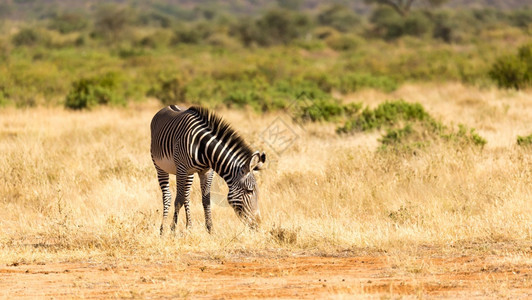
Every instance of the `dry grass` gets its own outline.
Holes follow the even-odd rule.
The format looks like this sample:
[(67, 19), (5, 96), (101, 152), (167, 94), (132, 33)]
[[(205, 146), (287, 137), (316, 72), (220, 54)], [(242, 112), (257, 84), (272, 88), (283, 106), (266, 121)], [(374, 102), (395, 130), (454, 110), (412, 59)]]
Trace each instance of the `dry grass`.
[[(192, 213), (195, 227), (185, 234), (182, 217), (179, 223), (179, 234), (159, 238), (161, 196), (149, 154), (149, 122), (159, 105), (152, 102), (120, 110), (104, 108), (88, 112), (76, 112), (43, 108), (23, 110), (3, 109), (0, 115), (0, 264), (73, 260), (102, 260), (129, 257), (147, 260), (174, 260), (184, 252), (216, 257), (238, 253), (287, 253), (297, 252), (334, 254), (343, 251), (387, 252), (402, 256), (414, 255), (424, 247), (442, 254), (450, 252), (483, 252), (508, 255), (519, 263), (529, 263), (532, 235), (532, 161), (530, 149), (521, 149), (515, 145), (516, 136), (530, 133), (532, 116), (531, 92), (506, 92), (492, 89), (480, 90), (455, 84), (441, 86), (404, 86), (392, 96), (420, 102), (433, 114), (446, 123), (463, 123), (476, 128), (489, 142), (484, 150), (460, 149), (438, 144), (413, 156), (376, 152), (378, 134), (362, 134), (346, 137), (337, 136), (332, 125), (309, 124), (302, 128), (288, 122), (289, 116), (281, 114), (258, 116), (250, 112), (226, 111), (220, 113), (252, 143), (264, 149), (269, 154), (270, 166), (258, 176), (261, 192), (260, 205), (264, 222), (259, 233), (247, 231), (230, 208), (223, 204), (214, 206), (213, 215), (215, 234), (209, 236), (204, 228), (198, 180), (192, 190)], [(286, 121), (300, 137), (279, 156), (266, 146), (260, 135), (279, 117)], [(347, 99), (374, 105), (390, 97), (376, 92), (361, 92)], [(423, 268), (409, 266), (407, 261), (402, 263), (408, 272), (423, 272)]]

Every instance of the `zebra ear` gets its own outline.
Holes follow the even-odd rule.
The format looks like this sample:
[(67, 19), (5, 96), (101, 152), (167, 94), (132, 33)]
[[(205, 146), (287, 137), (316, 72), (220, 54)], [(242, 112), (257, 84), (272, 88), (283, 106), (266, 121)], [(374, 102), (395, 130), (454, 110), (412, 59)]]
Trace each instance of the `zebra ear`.
[(257, 151), (255, 153), (254, 152), (250, 161), (250, 171), (258, 171), (262, 169), (266, 160), (266, 156), (264, 152), (260, 153), (261, 152)]

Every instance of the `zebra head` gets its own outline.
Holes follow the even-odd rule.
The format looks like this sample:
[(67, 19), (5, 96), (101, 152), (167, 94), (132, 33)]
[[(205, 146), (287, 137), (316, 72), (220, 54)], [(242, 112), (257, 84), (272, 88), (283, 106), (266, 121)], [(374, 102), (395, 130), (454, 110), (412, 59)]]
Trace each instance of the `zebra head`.
[(244, 164), (236, 167), (236, 168), (232, 182), (228, 184), (229, 188), (228, 201), (242, 221), (253, 229), (257, 228), (260, 222), (260, 214), (258, 204), (258, 187), (253, 172), (261, 169), (266, 159), (266, 156), (264, 152), (260, 153), (257, 150), (252, 156), (245, 160)]

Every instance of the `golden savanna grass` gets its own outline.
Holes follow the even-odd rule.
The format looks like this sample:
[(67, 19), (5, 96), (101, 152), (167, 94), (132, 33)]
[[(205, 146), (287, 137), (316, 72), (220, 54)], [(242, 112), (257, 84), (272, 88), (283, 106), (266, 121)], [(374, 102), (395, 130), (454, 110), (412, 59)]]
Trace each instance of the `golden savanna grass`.
[[(213, 205), (214, 234), (210, 235), (205, 231), (198, 179), (194, 184), (192, 192), (192, 215), (195, 227), (189, 232), (184, 232), (183, 211), (181, 211), (177, 234), (160, 237), (161, 196), (149, 152), (149, 125), (151, 118), (161, 106), (155, 101), (132, 105), (126, 109), (104, 108), (80, 112), (68, 111), (58, 108), (0, 109), (0, 264), (107, 259), (126, 257), (145, 260), (156, 259), (177, 259), (184, 253), (198, 253), (209, 256), (221, 256), (239, 253), (294, 253), (333, 254), (343, 252), (394, 253), (398, 263), (408, 272), (416, 272), (405, 258), (426, 247), (440, 253), (488, 252), (504, 255), (513, 263), (530, 264), (532, 232), (532, 150), (516, 146), (516, 136), (532, 133), (532, 97), (529, 91), (506, 91), (468, 87), (459, 84), (406, 85), (391, 95), (372, 91), (363, 91), (343, 99), (373, 106), (387, 99), (401, 98), (421, 103), (434, 116), (450, 127), (462, 123), (477, 130), (489, 142), (484, 149), (466, 148), (443, 144), (433, 145), (414, 154), (377, 151), (379, 133), (363, 133), (347, 136), (336, 136), (334, 124), (294, 124), (286, 113), (260, 115), (247, 111), (219, 111), (248, 142), (267, 152), (270, 164), (258, 176), (263, 224), (258, 232), (248, 231), (224, 202)], [(277, 154), (264, 142), (268, 127), (282, 119), (299, 137), (284, 152)]]

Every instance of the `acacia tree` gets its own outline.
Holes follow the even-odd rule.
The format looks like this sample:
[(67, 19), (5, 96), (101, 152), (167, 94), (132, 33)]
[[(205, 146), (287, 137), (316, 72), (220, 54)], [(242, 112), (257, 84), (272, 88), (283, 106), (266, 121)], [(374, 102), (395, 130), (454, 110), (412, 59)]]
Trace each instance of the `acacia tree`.
[[(416, 0), (364, 0), (366, 4), (377, 4), (386, 5), (391, 7), (403, 17), (407, 16), (411, 8), (415, 1)], [(421, 1), (433, 7), (439, 6), (448, 1), (449, 0), (423, 0)]]

